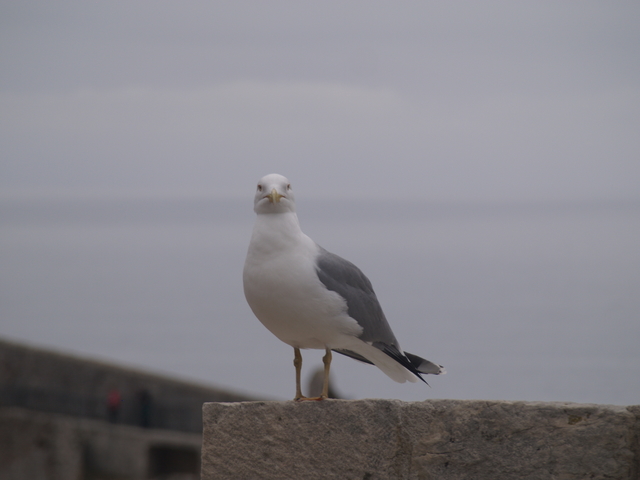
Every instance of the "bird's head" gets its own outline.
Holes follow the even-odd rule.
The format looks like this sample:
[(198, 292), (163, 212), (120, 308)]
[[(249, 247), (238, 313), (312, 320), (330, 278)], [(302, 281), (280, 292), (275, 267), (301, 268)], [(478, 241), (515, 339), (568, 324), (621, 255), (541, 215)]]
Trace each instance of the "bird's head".
[(295, 203), (293, 193), (288, 179), (282, 175), (276, 174), (270, 174), (265, 176), (258, 182), (254, 202), (254, 211), (257, 213), (274, 213), (295, 212)]

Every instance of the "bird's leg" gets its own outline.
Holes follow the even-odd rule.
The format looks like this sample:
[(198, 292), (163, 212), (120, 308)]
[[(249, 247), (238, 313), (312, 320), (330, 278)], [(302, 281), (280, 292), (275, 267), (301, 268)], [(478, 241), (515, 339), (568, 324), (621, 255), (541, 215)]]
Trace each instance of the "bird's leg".
[(300, 383), (302, 361), (302, 357), (299, 348), (294, 347), (294, 365), (296, 372), (296, 395), (293, 401), (297, 401), (306, 398), (302, 394)]
[(300, 383), (302, 361), (302, 357), (299, 348), (294, 347), (294, 366), (296, 370), (296, 395), (293, 401), (303, 401), (308, 400), (319, 401), (328, 398), (329, 378), (330, 365), (332, 358), (331, 350), (326, 347), (326, 353), (323, 358), (324, 368), (324, 375), (322, 392), (319, 397), (312, 397), (312, 398), (303, 396), (301, 389)]
[(320, 398), (328, 398), (329, 382), (330, 365), (332, 360), (332, 356), (330, 348), (326, 348), (326, 353), (323, 358), (324, 368), (324, 376), (322, 392)]

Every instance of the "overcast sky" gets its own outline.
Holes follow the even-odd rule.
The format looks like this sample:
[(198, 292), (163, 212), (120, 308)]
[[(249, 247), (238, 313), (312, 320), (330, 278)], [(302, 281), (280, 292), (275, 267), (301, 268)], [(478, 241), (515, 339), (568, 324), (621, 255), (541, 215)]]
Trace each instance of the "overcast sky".
[[(640, 1), (393, 1), (287, 1), (0, 1), (0, 333), (11, 338), (188, 377), (247, 392), (288, 399), (293, 383), (292, 352), (256, 321), (242, 295), (241, 273), (254, 217), (252, 210), (255, 184), (266, 173), (286, 174), (296, 191), (302, 227), (317, 243), (357, 264), (370, 277), (397, 338), (406, 349), (447, 367), (449, 375), (432, 379), (433, 389), (400, 388), (378, 371), (344, 358), (335, 358), (337, 387), (353, 398), (488, 398), (577, 401), (625, 404), (638, 403), (637, 371), (640, 172)], [(588, 201), (597, 208), (497, 205), (480, 203), (531, 201)], [(305, 352), (305, 368), (320, 364), (320, 352)], [(46, 202), (11, 202), (37, 194)], [(161, 201), (129, 201), (131, 196), (161, 197)], [(49, 202), (52, 195), (72, 198)]]
[(486, 2), (242, 2), (133, 1), (0, 2), (0, 189), (5, 192), (72, 192), (231, 195), (251, 197), (254, 183), (267, 172), (283, 173), (310, 196), (423, 198), (428, 200), (599, 199), (639, 198), (640, 160), (640, 2)]

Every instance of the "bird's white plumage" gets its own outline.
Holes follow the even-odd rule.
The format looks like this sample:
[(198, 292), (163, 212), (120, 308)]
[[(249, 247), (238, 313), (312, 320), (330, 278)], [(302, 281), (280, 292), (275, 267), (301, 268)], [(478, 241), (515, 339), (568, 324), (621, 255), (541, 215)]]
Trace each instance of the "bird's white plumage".
[(326, 345), (338, 345), (342, 335), (358, 335), (362, 330), (355, 321), (346, 314), (346, 303), (339, 295), (326, 289), (316, 275), (314, 262), (318, 248), (312, 240), (300, 231), (295, 213), (288, 212), (276, 215), (260, 215), (256, 222), (244, 269), (244, 282), (245, 294), (250, 306), (260, 321), (282, 341), (294, 347), (303, 348), (324, 349)]
[[(315, 260), (319, 251), (317, 244), (301, 231), (295, 210), (292, 191), (285, 189), (289, 181), (278, 175), (269, 175), (261, 181), (270, 191), (275, 187), (283, 196), (276, 208), (260, 199), (256, 201), (257, 216), (245, 264), (243, 275), (245, 295), (250, 306), (259, 320), (282, 341), (294, 347), (316, 349), (324, 349), (326, 345), (339, 346), (341, 337), (358, 335), (363, 329), (346, 314), (346, 301), (336, 293), (324, 288), (315, 271)], [(268, 207), (268, 213), (261, 212)]]
[[(257, 216), (244, 267), (243, 278), (245, 296), (256, 317), (279, 339), (295, 348), (304, 349), (332, 349), (338, 351), (354, 353), (376, 365), (396, 382), (417, 381), (418, 377), (374, 344), (374, 340), (366, 341), (368, 332), (378, 332), (381, 326), (385, 327), (384, 337), (393, 348), (400, 348), (381, 311), (382, 319), (369, 319), (360, 315), (357, 320), (351, 316), (347, 298), (326, 286), (319, 277), (320, 260), (338, 262), (339, 267), (347, 267), (350, 273), (357, 272), (370, 289), (370, 283), (355, 266), (325, 251), (301, 231), (296, 212), (293, 192), (287, 179), (281, 175), (271, 174), (262, 178), (258, 185), (253, 206)], [(433, 371), (423, 373), (444, 373), (437, 365), (425, 361)], [(378, 301), (371, 290), (376, 306)]]

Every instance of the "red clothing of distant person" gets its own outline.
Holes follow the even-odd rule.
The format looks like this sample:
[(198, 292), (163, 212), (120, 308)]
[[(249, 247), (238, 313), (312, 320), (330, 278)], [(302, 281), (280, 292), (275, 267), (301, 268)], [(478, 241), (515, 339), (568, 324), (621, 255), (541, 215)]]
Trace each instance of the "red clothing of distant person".
[(109, 393), (107, 399), (107, 404), (109, 419), (114, 424), (117, 420), (118, 412), (122, 401), (122, 397), (118, 389), (112, 389)]

